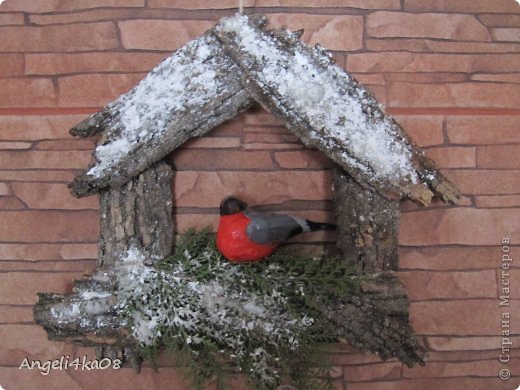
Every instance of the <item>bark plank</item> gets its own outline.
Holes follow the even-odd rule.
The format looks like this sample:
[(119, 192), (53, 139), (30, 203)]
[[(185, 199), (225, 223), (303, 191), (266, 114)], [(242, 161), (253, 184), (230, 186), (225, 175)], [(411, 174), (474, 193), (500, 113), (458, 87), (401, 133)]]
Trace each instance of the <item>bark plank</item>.
[(342, 251), (342, 259), (353, 269), (358, 273), (373, 273), (388, 270), (398, 270), (398, 234), (400, 215), (399, 202), (395, 200), (388, 200), (376, 192), (367, 189), (361, 186), (348, 174), (341, 167), (336, 167), (333, 171), (333, 193), (336, 217), (336, 223), (338, 227), (337, 246)]
[(389, 272), (383, 272), (371, 275), (365, 275), (365, 281), (361, 283), (361, 290), (359, 295), (347, 297), (333, 305), (324, 309), (324, 314), (330, 322), (333, 333), (341, 340), (346, 340), (353, 346), (374, 353), (384, 359), (395, 357), (410, 367), (416, 364), (424, 365), (425, 350), (419, 343), (418, 339), (409, 323), (409, 303), (405, 288), (396, 276)]
[(103, 111), (92, 115), (71, 130), (71, 134), (86, 137), (101, 133), (101, 138), (93, 154), (93, 163), (69, 185), (72, 194), (78, 197), (86, 196), (107, 187), (117, 187), (124, 184), (191, 138), (202, 136), (220, 124), (252, 106), (253, 102), (241, 86), (236, 76), (238, 68), (223, 52), (221, 46), (210, 33), (206, 33), (179, 50), (154, 68), (136, 87), (105, 107)]
[(312, 48), (299, 41), (299, 34), (281, 30), (267, 31), (244, 16), (235, 16), (221, 20), (213, 32), (222, 43), (225, 51), (239, 67), (243, 86), (253, 98), (278, 118), (307, 146), (320, 150), (344, 169), (362, 186), (375, 189), (388, 199), (408, 197), (426, 206), (435, 194), (445, 201), (456, 203), (459, 197), (458, 190), (436, 169), (434, 165), (410, 139), (394, 119), (388, 116), (372, 94), (345, 71), (335, 65), (330, 55), (320, 47)]

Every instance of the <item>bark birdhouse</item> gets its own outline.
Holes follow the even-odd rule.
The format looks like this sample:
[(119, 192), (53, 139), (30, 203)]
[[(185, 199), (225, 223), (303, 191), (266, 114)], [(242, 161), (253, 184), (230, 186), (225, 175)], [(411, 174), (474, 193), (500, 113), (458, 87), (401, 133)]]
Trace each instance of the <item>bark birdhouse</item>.
[(346, 72), (335, 65), (329, 54), (321, 47), (312, 48), (299, 41), (300, 33), (283, 30), (266, 30), (267, 19), (261, 16), (251, 17), (238, 15), (221, 20), (201, 37), (192, 41), (155, 67), (136, 87), (71, 129), (73, 135), (85, 137), (101, 134), (91, 165), (70, 184), (72, 194), (79, 197), (99, 192), (101, 233), (98, 271), (94, 276), (76, 281), (71, 295), (42, 294), (34, 310), (36, 321), (45, 327), (52, 339), (65, 340), (101, 347), (105, 355), (127, 353), (130, 361), (133, 341), (124, 322), (114, 314), (118, 260), (132, 248), (137, 248), (149, 262), (164, 258), (171, 252), (173, 237), (171, 190), (172, 170), (162, 159), (189, 139), (202, 136), (220, 124), (258, 103), (282, 121), (306, 146), (318, 149), (336, 164), (333, 175), (333, 193), (339, 230), (337, 244), (343, 254), (342, 259), (361, 275), (371, 275), (370, 281), (361, 285), (360, 295), (347, 297), (325, 310), (334, 325), (337, 337), (386, 358), (395, 356), (410, 366), (423, 360), (424, 354), (408, 322), (408, 299), (403, 286), (391, 272), (398, 268), (397, 237), (399, 221), (399, 199), (408, 198), (427, 206), (434, 195), (453, 204), (458, 200), (458, 191), (435, 167), (413, 143), (398, 124), (385, 113), (372, 94)]

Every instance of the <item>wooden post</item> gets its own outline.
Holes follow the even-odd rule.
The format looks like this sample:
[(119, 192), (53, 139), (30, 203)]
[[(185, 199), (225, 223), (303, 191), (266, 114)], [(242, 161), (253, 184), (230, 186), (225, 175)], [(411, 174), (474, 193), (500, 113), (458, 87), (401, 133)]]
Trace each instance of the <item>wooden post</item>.
[(388, 200), (376, 192), (367, 189), (361, 186), (348, 174), (342, 168), (336, 167), (333, 171), (333, 192), (336, 214), (336, 222), (338, 226), (337, 245), (343, 253), (343, 260), (359, 273), (373, 273), (388, 270), (398, 270), (398, 252), (399, 202), (395, 200)]
[(409, 366), (419, 363), (424, 364), (425, 349), (419, 344), (414, 331), (409, 322), (409, 301), (405, 288), (397, 277), (389, 271), (398, 269), (398, 249), (399, 201), (386, 199), (376, 192), (368, 190), (360, 185), (340, 167), (335, 167), (333, 171), (333, 191), (338, 229), (337, 245), (342, 253), (342, 259), (362, 278), (367, 278), (358, 296), (347, 297), (336, 305), (333, 310), (327, 308), (325, 312), (327, 317), (335, 327), (337, 334), (342, 336), (352, 345), (375, 353), (383, 358), (396, 357)]
[(150, 260), (160, 260), (167, 256), (171, 253), (173, 238), (172, 203), (172, 170), (170, 166), (162, 162), (153, 166), (120, 188), (103, 190), (100, 195), (100, 232), (99, 262), (102, 269), (113, 267), (116, 261), (132, 247), (137, 248)]

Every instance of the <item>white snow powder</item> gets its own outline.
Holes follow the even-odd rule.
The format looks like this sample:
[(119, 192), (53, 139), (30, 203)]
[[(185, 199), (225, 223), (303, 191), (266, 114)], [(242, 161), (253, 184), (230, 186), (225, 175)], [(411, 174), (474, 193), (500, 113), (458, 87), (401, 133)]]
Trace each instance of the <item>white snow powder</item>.
[[(215, 68), (216, 61), (209, 37), (205, 36), (193, 41), (162, 62), (150, 73), (131, 91), (112, 103), (110, 107), (120, 113), (120, 127), (114, 137), (105, 144), (98, 145), (95, 151), (96, 164), (86, 174), (98, 177), (107, 169), (114, 166), (129, 153), (137, 149), (168, 128), (168, 124), (176, 114), (188, 109), (192, 110), (202, 106), (212, 99), (225, 86), (216, 76)], [(192, 52), (196, 55), (186, 55)], [(154, 129), (149, 131), (144, 129)]]
[(402, 179), (417, 183), (417, 175), (412, 163), (412, 153), (406, 144), (399, 140), (392, 129), (390, 120), (381, 118), (370, 118), (365, 112), (369, 107), (369, 96), (362, 86), (350, 94), (338, 89), (338, 80), (351, 81), (350, 76), (337, 66), (323, 67), (309, 60), (309, 57), (296, 50), (293, 56), (287, 57), (287, 52), (279, 50), (273, 38), (258, 33), (248, 22), (247, 16), (237, 15), (223, 19), (217, 30), (233, 34), (242, 51), (251, 56), (252, 64), (260, 64), (258, 72), (258, 83), (282, 96), (315, 130), (314, 138), (325, 147), (342, 146), (345, 150), (343, 157), (347, 163), (367, 173), (371, 172), (375, 178)]
[(111, 296), (111, 294), (102, 292), (90, 291), (83, 291), (85, 292), (81, 292), (80, 297), (85, 300), (97, 299), (102, 298), (107, 298)]
[(51, 316), (56, 319), (60, 322), (66, 322), (75, 321), (81, 313), (80, 308), (80, 303), (72, 303), (69, 305), (64, 304), (53, 308), (51, 308)]

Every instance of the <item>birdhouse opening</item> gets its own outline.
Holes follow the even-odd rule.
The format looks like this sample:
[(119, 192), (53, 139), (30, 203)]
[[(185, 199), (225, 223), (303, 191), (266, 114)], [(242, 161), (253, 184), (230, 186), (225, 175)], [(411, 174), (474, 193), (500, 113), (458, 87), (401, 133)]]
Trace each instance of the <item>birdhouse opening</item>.
[[(235, 195), (246, 201), (254, 211), (289, 214), (331, 224), (335, 221), (331, 170), (334, 164), (319, 151), (307, 148), (275, 117), (258, 106), (219, 126), (203, 137), (190, 140), (180, 148), (172, 152), (166, 159), (174, 170), (173, 191), (173, 202), (175, 234), (178, 235), (190, 228), (201, 229), (208, 226), (215, 232), (218, 224), (218, 207), (224, 196)], [(283, 245), (304, 253), (336, 255), (336, 233), (331, 230), (296, 236)]]

